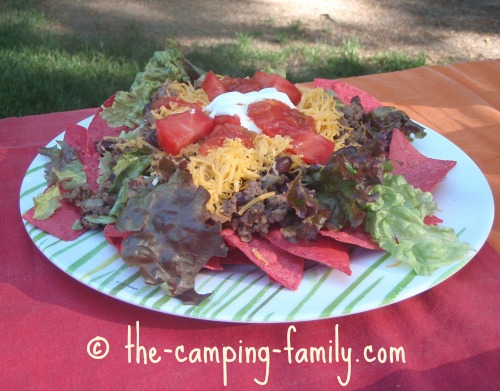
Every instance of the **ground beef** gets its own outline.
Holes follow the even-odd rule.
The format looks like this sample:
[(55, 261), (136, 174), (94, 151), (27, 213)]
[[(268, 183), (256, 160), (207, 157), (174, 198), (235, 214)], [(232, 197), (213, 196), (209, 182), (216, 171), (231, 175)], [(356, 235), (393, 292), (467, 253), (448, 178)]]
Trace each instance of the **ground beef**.
[(140, 130), (139, 133), (140, 137), (141, 137), (149, 144), (157, 148), (160, 148), (157, 135), (156, 130), (151, 128), (147, 126), (143, 126)]
[(245, 190), (234, 194), (232, 198), (223, 203), (223, 208), (224, 214), (233, 216), (230, 222), (225, 223), (225, 227), (230, 228), (236, 232), (242, 241), (249, 242), (252, 238), (254, 234), (266, 235), (272, 225), (282, 223), (292, 209), (291, 205), (286, 199), (286, 195), (279, 193), (256, 204), (249, 208), (241, 217), (237, 212), (240, 208), (255, 198), (264, 193), (270, 191), (274, 191), (278, 187), (282, 187), (282, 182), (287, 178), (283, 176), (279, 181), (273, 181), (272, 185), (264, 181), (252, 181)]
[(83, 226), (90, 229), (94, 229), (98, 227), (98, 225), (88, 221), (84, 217), (89, 217), (96, 218), (100, 216), (108, 216), (116, 200), (116, 194), (109, 194), (109, 189), (112, 185), (111, 181), (107, 181), (100, 184), (98, 188), (91, 196), (86, 199), (81, 201), (79, 206), (81, 207), (82, 213), (82, 217), (80, 220)]
[(363, 121), (364, 117), (363, 108), (359, 99), (359, 97), (354, 97), (349, 104), (344, 105), (341, 109), (341, 112), (344, 114), (340, 121), (342, 125), (352, 128), (353, 130), (350, 136), (346, 139), (345, 144), (347, 146), (354, 144), (362, 144), (368, 140), (366, 130), (363, 125)]

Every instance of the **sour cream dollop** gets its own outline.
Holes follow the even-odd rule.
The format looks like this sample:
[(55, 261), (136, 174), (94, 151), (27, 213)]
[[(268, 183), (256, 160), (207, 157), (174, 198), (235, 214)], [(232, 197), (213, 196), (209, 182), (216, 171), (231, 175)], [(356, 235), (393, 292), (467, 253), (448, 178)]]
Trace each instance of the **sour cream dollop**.
[(277, 100), (287, 105), (291, 108), (296, 108), (285, 93), (279, 91), (275, 88), (264, 88), (264, 89), (247, 93), (242, 93), (235, 91), (224, 93), (216, 97), (210, 104), (206, 106), (204, 110), (208, 112), (210, 117), (213, 118), (220, 115), (227, 115), (232, 116), (237, 115), (240, 119), (241, 126), (242, 126), (256, 133), (261, 133), (261, 130), (248, 115), (248, 106), (253, 103), (268, 99)]

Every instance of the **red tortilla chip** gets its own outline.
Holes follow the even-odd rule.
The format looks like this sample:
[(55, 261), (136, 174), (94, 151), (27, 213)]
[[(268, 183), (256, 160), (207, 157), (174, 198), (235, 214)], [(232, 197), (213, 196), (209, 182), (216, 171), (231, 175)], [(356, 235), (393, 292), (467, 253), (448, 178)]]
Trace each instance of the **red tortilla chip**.
[(221, 263), (221, 259), (219, 257), (213, 256), (215, 257), (211, 257), (204, 266), (204, 268), (211, 270), (222, 271), (223, 269), (223, 267)]
[(293, 255), (278, 248), (268, 241), (260, 237), (256, 236), (249, 243), (241, 241), (237, 235), (231, 230), (226, 230), (221, 231), (225, 240), (228, 245), (235, 247), (242, 251), (252, 262), (260, 268), (273, 280), (292, 290), (296, 290), (299, 286), (303, 276), (304, 270), (304, 259)]
[(34, 218), (34, 208), (32, 208), (23, 215), (23, 218), (38, 228), (64, 241), (70, 241), (75, 239), (87, 230), (74, 230), (72, 227), (76, 220), (78, 220), (81, 216), (81, 212), (79, 208), (62, 198), (61, 202), (61, 206), (57, 208), (53, 215), (44, 220), (38, 220)]
[(90, 137), (90, 132), (84, 127), (77, 124), (68, 124), (65, 131), (64, 140), (69, 146), (75, 148), (87, 177), (87, 182), (91, 190), (94, 191), (98, 188), (97, 178), (99, 177), (99, 155), (95, 148), (94, 143)]
[(134, 232), (128, 231), (121, 231), (116, 228), (114, 224), (107, 224), (104, 228), (103, 233), (106, 240), (117, 249), (119, 254), (121, 254), (122, 245), (124, 240)]
[(365, 113), (367, 113), (381, 106), (383, 104), (374, 97), (366, 92), (356, 87), (341, 81), (335, 80), (316, 78), (313, 82), (314, 87), (320, 87), (324, 89), (329, 89), (335, 92), (338, 97), (343, 103), (348, 104), (354, 96), (359, 96), (362, 105)]
[(88, 140), (88, 132), (86, 128), (77, 124), (69, 123), (66, 127), (65, 131), (64, 140), (68, 146), (72, 147), (77, 151), (78, 157), (81, 163), (85, 164), (87, 154), (88, 154), (87, 148)]
[(427, 225), (437, 225), (443, 222), (443, 220), (439, 218), (438, 217), (433, 215), (434, 216), (425, 216), (424, 219), (424, 223)]
[(303, 240), (292, 243), (285, 239), (282, 235), (279, 229), (273, 229), (265, 236), (270, 242), (281, 249), (299, 257), (316, 261), (341, 271), (348, 275), (352, 274), (350, 267), (349, 245), (340, 242), (327, 237), (320, 237), (314, 241), (307, 241)]
[(83, 168), (86, 174), (88, 184), (91, 191), (95, 191), (99, 186), (97, 180), (100, 175), (99, 170), (99, 153), (94, 149), (90, 151), (89, 150), (86, 156), (85, 163)]
[[(89, 125), (88, 129), (89, 133), (89, 137), (92, 143), (103, 140), (105, 136), (112, 137), (116, 137), (120, 134), (122, 130), (126, 129), (126, 126), (123, 126), (115, 128), (111, 128), (104, 120), (100, 115), (102, 111), (102, 106), (96, 114)], [(104, 102), (103, 105), (105, 107), (109, 107), (113, 104), (115, 95), (113, 95)]]
[(389, 158), (394, 168), (392, 174), (396, 175), (401, 174), (409, 184), (425, 192), (430, 192), (444, 179), (449, 171), (456, 165), (456, 161), (435, 159), (424, 156), (416, 149), (399, 129), (394, 129), (390, 147)]
[(337, 241), (354, 245), (364, 248), (372, 250), (381, 250), (377, 243), (371, 238), (370, 234), (366, 232), (362, 229), (346, 229), (339, 231), (327, 230), (323, 230), (319, 231), (321, 235), (337, 240)]
[(228, 248), (228, 251), (226, 257), (220, 258), (221, 264), (224, 265), (229, 265), (233, 264), (238, 265), (249, 265), (249, 264), (253, 265), (253, 262), (248, 259), (245, 254), (242, 253), (238, 248), (232, 247), (233, 248)]

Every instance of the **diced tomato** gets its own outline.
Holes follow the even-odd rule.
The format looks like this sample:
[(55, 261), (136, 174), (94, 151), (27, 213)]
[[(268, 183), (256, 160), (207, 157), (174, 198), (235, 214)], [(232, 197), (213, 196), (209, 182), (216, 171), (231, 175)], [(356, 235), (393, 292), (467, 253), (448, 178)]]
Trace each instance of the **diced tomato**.
[(301, 98), (301, 93), (299, 89), (292, 83), (288, 80), (276, 74), (270, 74), (260, 71), (259, 71), (254, 74), (253, 79), (258, 82), (261, 88), (267, 88), (274, 87), (279, 91), (285, 93), (290, 99), (293, 104), (296, 105), (300, 102)]
[(228, 91), (226, 87), (222, 83), (218, 77), (211, 71), (210, 71), (205, 75), (205, 79), (202, 83), (201, 87), (207, 94), (209, 99), (212, 100), (218, 96)]
[(291, 152), (297, 155), (301, 155), (303, 160), (307, 163), (312, 164), (325, 164), (329, 159), (335, 148), (335, 143), (325, 138), (318, 133), (314, 132), (304, 132), (293, 137)]
[(219, 115), (214, 117), (214, 124), (216, 125), (220, 124), (222, 125), (228, 123), (234, 124), (235, 125), (239, 125), (241, 124), (240, 119), (238, 115)]
[(163, 106), (167, 108), (171, 108), (175, 105), (173, 104), (180, 106), (189, 107), (193, 109), (196, 109), (201, 110), (201, 106), (195, 103), (193, 103), (187, 102), (179, 98), (175, 97), (166, 96), (156, 100), (151, 103), (151, 110), (155, 110)]
[(305, 115), (297, 110), (291, 108), (282, 102), (274, 100), (265, 100), (250, 104), (247, 111), (248, 115), (263, 132), (265, 134), (272, 137), (279, 135), (288, 135), (293, 137), (304, 132), (316, 132), (314, 119), (310, 116)]
[(285, 136), (289, 136), (293, 139), (291, 151), (295, 154), (301, 155), (303, 160), (307, 163), (314, 164), (325, 164), (335, 149), (335, 144), (331, 141), (325, 138), (316, 132), (314, 119), (292, 108), (281, 102), (273, 100), (266, 100), (250, 104), (247, 112), (249, 116), (262, 131), (265, 134), (273, 138), (278, 135)]
[(235, 91), (242, 93), (247, 93), (255, 91), (259, 91), (261, 88), (260, 84), (256, 80), (249, 78), (234, 78), (226, 76), (220, 81), (226, 88), (228, 92)]
[(201, 145), (199, 151), (200, 155), (205, 155), (212, 149), (222, 146), (225, 139), (234, 139), (239, 138), (247, 148), (252, 148), (254, 145), (255, 133), (241, 126), (230, 123), (226, 123), (224, 124), (219, 124), (215, 126), (213, 131), (209, 134), (205, 141)]
[(208, 135), (214, 129), (214, 120), (199, 110), (191, 110), (182, 113), (174, 114), (156, 121), (156, 130), (159, 144), (164, 151), (173, 155), (176, 155), (185, 147)]

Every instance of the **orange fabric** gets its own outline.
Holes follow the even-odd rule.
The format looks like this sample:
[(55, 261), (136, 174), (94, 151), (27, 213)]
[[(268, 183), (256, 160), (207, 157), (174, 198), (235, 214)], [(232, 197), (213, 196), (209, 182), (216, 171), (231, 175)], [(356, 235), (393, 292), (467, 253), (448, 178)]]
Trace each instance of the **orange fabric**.
[[(411, 118), (442, 134), (466, 152), (480, 168), (486, 177), (492, 189), (495, 202), (500, 199), (500, 59), (487, 61), (466, 63), (449, 66), (429, 66), (405, 71), (351, 78), (344, 80), (372, 94), (385, 104), (393, 105), (407, 112)], [(494, 226), (487, 241), (500, 253), (500, 218), (498, 208), (496, 208)]]

